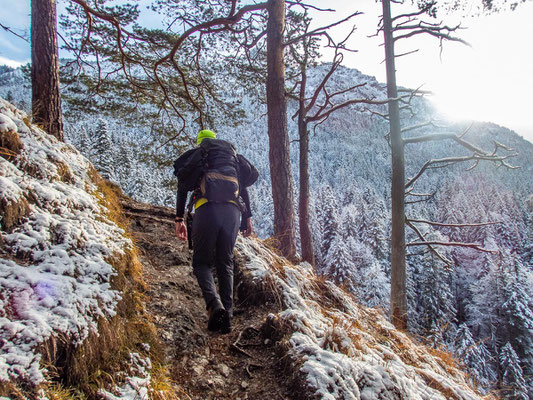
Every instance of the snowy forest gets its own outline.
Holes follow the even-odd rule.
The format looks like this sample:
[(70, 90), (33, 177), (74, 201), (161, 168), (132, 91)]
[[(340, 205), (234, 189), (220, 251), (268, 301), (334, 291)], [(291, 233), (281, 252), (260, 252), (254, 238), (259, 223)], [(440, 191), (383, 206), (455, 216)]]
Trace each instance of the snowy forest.
[[(424, 96), (409, 90), (400, 113), (402, 127), (424, 127), (426, 135), (452, 135), (486, 151), (486, 157), (469, 158), (472, 151), (453, 140), (422, 141), (416, 129), (404, 132), (404, 139), (413, 141), (405, 150), (405, 175), (410, 185), (405, 198), (407, 256), (406, 260), (408, 331), (431, 347), (452, 352), (466, 367), (473, 383), (486, 393), (499, 387), (506, 398), (533, 399), (533, 209), (533, 144), (506, 128), (487, 122), (459, 122), (446, 120)], [(184, 49), (183, 59), (197, 57), (183, 68), (191, 74), (191, 90), (198, 94), (203, 83), (201, 105), (188, 103), (183, 82), (174, 82), (165, 74), (181, 113), (178, 118), (171, 117), (168, 108), (163, 112), (152, 95), (134, 91), (135, 79), (143, 80), (146, 71), (132, 61), (129, 72), (134, 79), (116, 72), (120, 63), (110, 51), (114, 38), (107, 38), (105, 21), (95, 23), (92, 49), (84, 48), (91, 60), (61, 59), (61, 91), (65, 141), (73, 145), (94, 164), (102, 176), (119, 185), (127, 195), (146, 203), (175, 207), (177, 185), (171, 163), (192, 145), (199, 119), (222, 139), (230, 141), (260, 172), (259, 181), (249, 190), (256, 236), (265, 239), (275, 235), (274, 210), (269, 153), (267, 98), (264, 83), (266, 45), (245, 48), (238, 61), (206, 52), (194, 54), (197, 42)], [(317, 102), (334, 105), (327, 96), (335, 93), (335, 103), (344, 106), (320, 118), (309, 120), (309, 210), (315, 272), (350, 291), (363, 304), (390, 313), (391, 262), (391, 129), (387, 115), (387, 84), (341, 64), (342, 58), (318, 59), (318, 43), (310, 32), (306, 8), (288, 11), (287, 30), (297, 44), (287, 52), (287, 107), (295, 217), (298, 221), (298, 188), (300, 184), (300, 143), (298, 115), (302, 113), (300, 89), (305, 99), (312, 99), (318, 87)], [(0, 96), (23, 110), (31, 112), (31, 79), (29, 66), (14, 69), (3, 65), (0, 69)], [(87, 18), (81, 8), (72, 7), (71, 14), (59, 20), (72, 45), (83, 46), (84, 32), (79, 32), (79, 22)], [(237, 30), (226, 37), (205, 39), (204, 45), (227, 55)], [(169, 19), (183, 17), (194, 5), (167, 7), (161, 1), (155, 7)], [(202, 21), (211, 14), (203, 7), (194, 10), (194, 20)], [(129, 22), (136, 16), (125, 9), (113, 11)], [(245, 45), (262, 38), (256, 26), (253, 37), (241, 39)], [(149, 59), (147, 49), (134, 49), (139, 58)], [(296, 229), (297, 251), (301, 253), (300, 229)], [(300, 88), (304, 70), (307, 87)], [(336, 43), (335, 58), (343, 47)], [(261, 25), (261, 18), (248, 24)], [(98, 51), (103, 59), (93, 60)], [(161, 41), (169, 39), (159, 32)], [(252, 56), (251, 66), (244, 62)]]

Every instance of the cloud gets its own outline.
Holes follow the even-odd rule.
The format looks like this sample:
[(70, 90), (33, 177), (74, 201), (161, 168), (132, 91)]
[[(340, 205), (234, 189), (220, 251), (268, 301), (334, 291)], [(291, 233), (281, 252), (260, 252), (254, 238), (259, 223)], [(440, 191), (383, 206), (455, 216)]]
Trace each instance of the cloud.
[(26, 62), (21, 62), (13, 60), (0, 56), (0, 65), (7, 65), (7, 66), (15, 68), (25, 64), (29, 62), (29, 60), (25, 61)]

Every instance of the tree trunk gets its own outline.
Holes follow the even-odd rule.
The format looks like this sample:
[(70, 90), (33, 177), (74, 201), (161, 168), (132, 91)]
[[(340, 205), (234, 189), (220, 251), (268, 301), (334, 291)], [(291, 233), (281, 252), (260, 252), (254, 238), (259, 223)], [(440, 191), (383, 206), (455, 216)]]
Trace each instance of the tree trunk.
[(308, 129), (306, 119), (305, 102), (306, 78), (306, 67), (305, 63), (302, 67), (301, 83), (300, 87), (299, 100), (298, 128), (299, 134), (299, 176), (300, 180), (299, 197), (299, 224), (301, 245), (302, 259), (313, 266), (315, 265), (313, 245), (310, 223), (309, 210), (309, 140)]
[(267, 26), (267, 102), (270, 168), (274, 211), (274, 235), (278, 242), (281, 253), (289, 259), (294, 259), (296, 255), (296, 249), (293, 196), (293, 184), (291, 168), (286, 108), (284, 55), (283, 38), (285, 19), (285, 0), (269, 0), (268, 7), (269, 16)]
[(32, 67), (31, 71), (32, 87), (32, 104), (33, 122), (41, 127), (47, 132), (55, 136), (60, 140), (64, 140), (59, 83), (59, 70), (57, 36), (56, 5), (55, 0), (31, 0), (31, 7), (32, 12), (31, 21)]
[[(404, 154), (404, 144), (401, 134), (400, 117), (398, 100), (390, 100), (388, 105), (389, 109), (390, 135), (392, 154), (392, 186), (391, 190), (392, 210), (391, 264), (391, 320), (397, 329), (407, 329), (406, 267), (405, 234), (405, 177)], [(389, 99), (397, 99), (397, 88), (396, 81), (394, 48), (390, 4), (390, 0), (382, 0), (383, 10), (383, 24), (387, 79), (387, 91)]]

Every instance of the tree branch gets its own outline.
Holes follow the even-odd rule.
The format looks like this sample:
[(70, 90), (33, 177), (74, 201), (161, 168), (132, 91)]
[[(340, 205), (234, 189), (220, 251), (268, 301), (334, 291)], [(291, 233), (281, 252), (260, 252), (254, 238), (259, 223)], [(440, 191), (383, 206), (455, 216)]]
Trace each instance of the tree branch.
[(407, 219), (408, 222), (417, 223), (421, 223), (430, 225), (434, 226), (447, 227), (455, 227), (459, 228), (468, 227), (475, 227), (493, 225), (500, 224), (503, 222), (499, 221), (480, 223), (470, 223), (462, 224), (442, 223), (436, 222), (420, 219)]
[(446, 246), (462, 247), (471, 248), (480, 251), (493, 254), (498, 254), (499, 252), (495, 250), (492, 250), (481, 247), (481, 245), (474, 243), (452, 242), (430, 241), (423, 241), (419, 242), (414, 242), (406, 243), (406, 246), (419, 246), (423, 245), (425, 246), (429, 245)]
[(18, 37), (28, 43), (29, 43), (29, 39), (17, 33), (9, 27), (6, 26), (0, 23), (0, 27), (4, 29), (6, 31)]
[(406, 225), (410, 227), (415, 233), (418, 236), (421, 241), (420, 243), (425, 244), (433, 254), (435, 254), (442, 261), (447, 265), (451, 267), (453, 264), (453, 262), (443, 255), (436, 249), (434, 248), (432, 244), (427, 241), (424, 236), (417, 227), (412, 224), (409, 220), (406, 220)]
[(354, 12), (345, 18), (328, 25), (321, 27), (305, 33), (284, 43), (284, 47), (289, 46), (300, 41), (301, 40), (306, 37), (320, 35), (326, 33), (324, 32), (333, 27), (341, 24), (349, 20), (354, 17), (362, 14), (362, 12)]

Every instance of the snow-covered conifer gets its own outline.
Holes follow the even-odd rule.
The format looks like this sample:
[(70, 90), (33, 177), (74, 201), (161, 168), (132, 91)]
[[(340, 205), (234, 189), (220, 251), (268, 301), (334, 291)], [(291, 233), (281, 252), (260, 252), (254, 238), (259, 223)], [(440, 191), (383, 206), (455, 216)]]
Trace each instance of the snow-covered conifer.
[(370, 307), (380, 307), (387, 308), (389, 300), (389, 282), (380, 263), (373, 254), (372, 250), (366, 245), (352, 238), (348, 238), (348, 250), (356, 271), (354, 279), (356, 283), (357, 287), (355, 294), (361, 303)]
[[(321, 196), (320, 202), (317, 206), (318, 221), (319, 221), (321, 228), (321, 254), (328, 258), (329, 256), (330, 248), (334, 240), (338, 235), (339, 221), (338, 202), (331, 188), (326, 186), (321, 192)], [(324, 260), (324, 267), (326, 268), (327, 261)]]
[(529, 400), (527, 388), (520, 365), (519, 359), (512, 346), (508, 341), (503, 347), (500, 353), (501, 379), (501, 388), (505, 398), (519, 400)]
[(94, 133), (94, 145), (93, 147), (94, 161), (95, 166), (105, 179), (114, 179), (114, 161), (112, 144), (110, 138), (107, 121), (101, 118), (99, 118)]
[(77, 147), (80, 152), (85, 156), (90, 159), (92, 158), (90, 153), (91, 151), (91, 147), (86, 127), (84, 126), (80, 126), (78, 132), (77, 143)]
[(484, 388), (488, 388), (495, 382), (495, 374), (490, 364), (491, 355), (482, 341), (478, 343), (475, 342), (470, 330), (466, 324), (461, 324), (457, 330), (454, 345), (455, 353), (468, 369), (469, 374), (474, 378), (474, 382)]
[(336, 234), (330, 245), (329, 250), (324, 260), (323, 268), (321, 272), (325, 275), (333, 280), (338, 284), (344, 285), (350, 291), (355, 292), (356, 284), (356, 271), (352, 260), (348, 251), (346, 242), (340, 234)]

